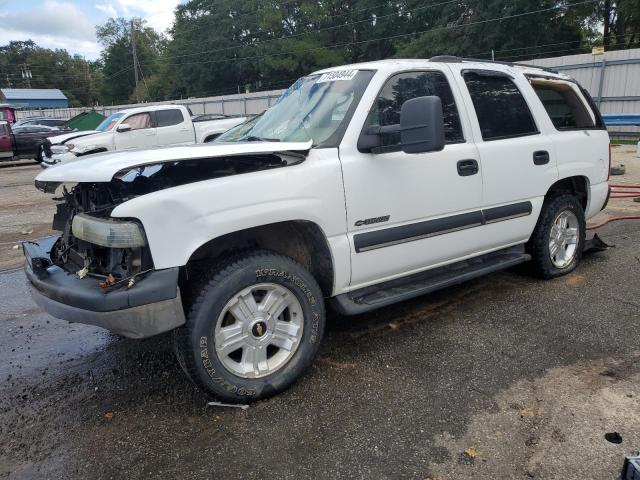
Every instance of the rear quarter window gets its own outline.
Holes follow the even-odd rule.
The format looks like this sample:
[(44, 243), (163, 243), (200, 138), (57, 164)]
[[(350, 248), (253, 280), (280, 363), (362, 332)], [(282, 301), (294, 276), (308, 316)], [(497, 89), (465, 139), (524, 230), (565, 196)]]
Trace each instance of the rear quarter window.
[(581, 97), (573, 88), (571, 83), (566, 81), (543, 78), (530, 77), (529, 80), (538, 97), (542, 103), (554, 126), (557, 130), (596, 129), (596, 115), (585, 103)]

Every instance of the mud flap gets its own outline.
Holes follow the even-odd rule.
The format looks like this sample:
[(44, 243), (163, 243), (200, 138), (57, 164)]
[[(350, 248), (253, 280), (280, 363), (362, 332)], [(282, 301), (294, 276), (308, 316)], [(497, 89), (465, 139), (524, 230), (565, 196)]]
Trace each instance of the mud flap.
[(616, 247), (614, 245), (610, 245), (606, 243), (595, 233), (591, 239), (586, 240), (584, 245), (583, 252), (588, 253), (604, 251), (612, 247)]

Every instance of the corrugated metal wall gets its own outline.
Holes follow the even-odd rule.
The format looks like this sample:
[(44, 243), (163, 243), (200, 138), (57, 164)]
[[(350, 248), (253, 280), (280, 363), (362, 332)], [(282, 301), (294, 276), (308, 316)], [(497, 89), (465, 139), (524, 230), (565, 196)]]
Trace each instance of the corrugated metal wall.
[[(521, 63), (533, 64), (546, 67), (551, 67), (574, 78), (588, 90), (598, 105), (602, 113), (631, 113), (640, 114), (640, 49), (611, 51), (600, 55), (585, 54), (538, 59)], [(628, 135), (632, 137), (637, 137), (640, 131), (640, 127), (609, 127), (610, 132), (615, 135)]]

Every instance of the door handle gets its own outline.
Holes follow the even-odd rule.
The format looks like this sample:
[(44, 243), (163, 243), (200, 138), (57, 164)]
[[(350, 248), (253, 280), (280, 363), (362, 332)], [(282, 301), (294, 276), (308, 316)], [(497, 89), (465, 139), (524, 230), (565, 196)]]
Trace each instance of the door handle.
[(479, 170), (479, 166), (477, 161), (473, 159), (467, 159), (465, 160), (461, 160), (457, 162), (457, 171), (460, 176), (469, 176), (477, 174)]
[(533, 153), (533, 161), (535, 165), (544, 165), (549, 163), (550, 159), (549, 153), (546, 151), (537, 151)]

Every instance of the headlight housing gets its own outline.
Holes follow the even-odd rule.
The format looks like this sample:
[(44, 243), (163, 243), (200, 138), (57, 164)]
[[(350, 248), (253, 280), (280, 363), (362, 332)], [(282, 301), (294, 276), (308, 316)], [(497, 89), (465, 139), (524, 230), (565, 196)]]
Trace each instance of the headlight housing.
[(52, 144), (51, 149), (52, 154), (63, 154), (68, 152), (73, 145), (53, 145)]
[(146, 245), (146, 241), (144, 233), (141, 226), (136, 222), (97, 218), (84, 214), (78, 214), (74, 216), (72, 223), (72, 232), (75, 237), (89, 243), (110, 248), (131, 248), (142, 247)]

